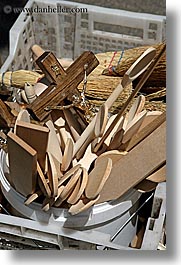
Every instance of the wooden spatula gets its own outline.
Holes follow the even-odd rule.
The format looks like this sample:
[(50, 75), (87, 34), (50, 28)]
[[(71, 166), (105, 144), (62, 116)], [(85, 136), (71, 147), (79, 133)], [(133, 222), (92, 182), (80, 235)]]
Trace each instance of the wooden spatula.
[(54, 205), (57, 207), (59, 207), (62, 203), (65, 199), (66, 200), (71, 193), (72, 191), (75, 187), (79, 178), (80, 178), (82, 170), (80, 167), (72, 176), (69, 181), (65, 186), (62, 192), (57, 200)]
[(147, 180), (149, 180), (153, 182), (158, 183), (166, 181), (166, 165), (163, 166), (155, 172), (151, 174), (151, 175), (147, 177)]
[(41, 190), (45, 197), (49, 197), (50, 199), (51, 195), (51, 191), (48, 184), (47, 183), (47, 182), (40, 166), (38, 162), (37, 163), (37, 170), (39, 178), (38, 177), (38, 182)]
[(143, 121), (143, 122), (140, 127), (138, 131), (138, 132), (142, 130), (143, 128), (149, 124), (159, 116), (163, 113), (160, 111), (148, 111), (146, 116)]
[(124, 144), (128, 142), (137, 132), (139, 129), (147, 113), (147, 111), (145, 110), (135, 116), (130, 122), (127, 127), (123, 136), (122, 143)]
[(143, 95), (139, 95), (133, 104), (128, 113), (128, 124), (132, 121), (135, 116), (143, 110), (145, 103), (145, 96)]
[(62, 162), (62, 153), (59, 143), (56, 133), (55, 128), (52, 121), (50, 120), (46, 122), (46, 126), (48, 127), (50, 131), (49, 130), (49, 135), (47, 151), (53, 155), (61, 164)]
[(66, 171), (70, 165), (72, 160), (73, 152), (73, 146), (74, 144), (72, 139), (70, 138), (68, 138), (66, 143), (64, 152), (62, 160), (62, 164), (61, 169), (62, 171)]
[(56, 197), (58, 194), (58, 180), (59, 178), (56, 166), (54, 160), (53, 156), (50, 152), (46, 153), (48, 154), (49, 165), (49, 169), (47, 173), (49, 181), (49, 184), (51, 189), (52, 197)]
[(88, 177), (88, 181), (87, 185), (85, 189), (85, 194), (88, 199), (95, 199), (98, 195), (102, 189), (104, 185), (110, 174), (112, 167), (112, 161), (109, 157), (108, 159), (99, 159), (99, 162), (96, 163), (96, 165), (89, 175)]
[(69, 202), (67, 203), (73, 204), (77, 203), (77, 202), (81, 197), (84, 191), (88, 181), (88, 174), (86, 169), (84, 168), (82, 168), (82, 174), (81, 178), (78, 179), (81, 181), (79, 181), (77, 186), (80, 187), (76, 189), (76, 192), (75, 189), (73, 193), (72, 191), (72, 194), (67, 201)]
[(68, 212), (72, 215), (75, 215), (87, 210), (88, 209), (92, 206), (99, 200), (100, 196), (99, 194), (94, 200), (90, 200), (86, 198), (80, 200), (74, 205), (73, 205), (70, 207)]

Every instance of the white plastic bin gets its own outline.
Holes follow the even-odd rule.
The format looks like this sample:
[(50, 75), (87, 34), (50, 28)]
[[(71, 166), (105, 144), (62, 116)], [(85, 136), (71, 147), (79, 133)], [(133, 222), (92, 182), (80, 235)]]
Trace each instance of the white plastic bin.
[[(96, 53), (111, 51), (119, 51), (130, 48), (143, 45), (150, 45), (161, 42), (165, 39), (165, 29), (166, 17), (156, 15), (132, 12), (89, 5), (66, 1), (54, 0), (29, 0), (24, 10), (26, 11), (21, 13), (10, 32), (10, 49), (9, 56), (1, 69), (1, 73), (12, 69), (27, 69), (31, 70), (33, 66), (31, 47), (35, 43), (40, 45), (46, 50), (51, 50), (57, 57), (72, 58), (77, 58), (84, 50), (91, 50)], [(37, 11), (49, 7), (49, 9), (58, 8), (58, 10), (64, 10), (64, 8), (69, 8), (69, 10), (75, 10), (77, 7), (77, 13), (73, 12), (42, 13)], [(34, 10), (34, 13), (27, 12), (26, 10)]]

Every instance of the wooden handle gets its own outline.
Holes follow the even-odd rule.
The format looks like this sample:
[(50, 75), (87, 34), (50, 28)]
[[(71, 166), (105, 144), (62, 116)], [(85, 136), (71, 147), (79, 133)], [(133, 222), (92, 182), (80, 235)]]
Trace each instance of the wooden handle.
[(33, 45), (31, 49), (33, 53), (34, 53), (36, 57), (40, 57), (45, 51), (38, 45), (34, 44), (36, 45)]
[(123, 78), (120, 83), (116, 88), (111, 94), (107, 100), (106, 100), (105, 104), (108, 108), (109, 110), (113, 104), (125, 87), (134, 80), (146, 70), (150, 65), (152, 61), (156, 54), (156, 49), (151, 47), (150, 46), (134, 63), (126, 72), (123, 77)]

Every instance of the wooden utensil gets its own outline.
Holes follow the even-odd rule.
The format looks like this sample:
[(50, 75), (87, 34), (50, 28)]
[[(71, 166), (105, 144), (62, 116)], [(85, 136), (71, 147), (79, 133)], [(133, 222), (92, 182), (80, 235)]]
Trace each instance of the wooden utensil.
[(133, 137), (126, 148), (126, 151), (129, 151), (134, 147), (140, 142), (144, 139), (155, 130), (162, 124), (166, 121), (166, 112), (163, 112), (163, 113), (151, 122), (146, 126), (139, 132)]
[(40, 166), (38, 162), (37, 161), (37, 166), (38, 178), (38, 182), (41, 190), (45, 197), (46, 197), (50, 198), (51, 196), (51, 191), (48, 184), (46, 179)]
[(62, 153), (59, 143), (56, 133), (53, 123), (51, 120), (50, 120), (46, 122), (46, 125), (49, 129), (49, 133), (48, 144), (47, 151), (53, 155), (61, 164), (62, 162)]
[(107, 151), (103, 153), (99, 156), (98, 157), (95, 162), (95, 167), (99, 161), (100, 160), (106, 159), (106, 161), (109, 157), (112, 161), (112, 166), (114, 166), (114, 164), (124, 156), (127, 155), (127, 152), (115, 150), (109, 150), (111, 151)]
[(100, 196), (99, 194), (94, 200), (90, 200), (86, 198), (79, 200), (76, 204), (71, 206), (68, 211), (71, 215), (75, 215), (87, 210), (88, 209), (92, 206), (99, 200)]
[(74, 189), (77, 182), (80, 177), (82, 170), (80, 167), (71, 177), (67, 184), (65, 186), (62, 192), (57, 200), (54, 205), (57, 207), (59, 207), (62, 203), (65, 199), (66, 200), (71, 193), (73, 189)]
[[(122, 142), (123, 137), (126, 130), (127, 125), (128, 121), (128, 114), (121, 118), (123, 119), (120, 119), (120, 124), (118, 123), (118, 128), (116, 132), (114, 134), (111, 139), (110, 138), (110, 137), (112, 134), (112, 133), (109, 135), (105, 141), (105, 142), (109, 141), (108, 142), (108, 146), (107, 150), (113, 150), (118, 149)], [(115, 126), (114, 129), (115, 132), (115, 129), (117, 126)], [(111, 140), (108, 141), (108, 140), (109, 139)]]
[(58, 193), (56, 197), (47, 198), (47, 197), (45, 198), (42, 204), (42, 210), (46, 212), (49, 210), (58, 199), (62, 192), (64, 188), (63, 184), (62, 186), (58, 188)]
[(37, 152), (30, 146), (20, 138), (18, 136), (11, 132), (9, 132), (7, 137), (8, 149), (9, 163), (10, 175), (12, 182), (14, 185), (17, 191), (25, 196), (27, 196), (35, 192), (37, 180)]
[(128, 113), (128, 124), (132, 121), (135, 116), (143, 110), (145, 103), (145, 96), (143, 95), (139, 95), (133, 104)]
[(23, 140), (35, 150), (37, 151), (37, 158), (43, 171), (45, 170), (45, 160), (48, 142), (49, 133), (49, 129), (46, 127), (45, 127), (38, 125), (33, 124), (18, 120), (16, 123), (16, 135), (20, 137)]
[(49, 167), (48, 171), (47, 172), (48, 177), (49, 181), (49, 183), (51, 191), (52, 197), (56, 197), (58, 194), (58, 181), (59, 177), (58, 174), (54, 160), (53, 155), (49, 152), (46, 154), (48, 155)]
[(38, 190), (38, 191), (29, 196), (28, 197), (25, 201), (24, 203), (27, 207), (29, 205), (34, 201), (41, 195), (42, 195), (42, 191), (40, 190)]
[(112, 167), (112, 161), (109, 157), (108, 159), (99, 159), (99, 160), (96, 164), (96, 165), (89, 175), (88, 177), (88, 181), (87, 185), (85, 189), (85, 194), (88, 199), (95, 199), (98, 195), (102, 189), (110, 174)]
[(166, 181), (166, 165), (163, 166), (159, 169), (153, 173), (149, 176), (148, 175), (147, 180), (149, 180), (153, 182), (158, 183)]
[[(122, 117), (111, 132), (107, 138), (104, 143), (108, 146), (109, 146), (112, 141), (113, 141), (114, 137), (116, 134), (117, 133), (123, 130), (127, 123), (127, 117), (125, 116), (126, 117)], [(114, 123), (114, 120), (115, 119), (117, 115), (115, 115), (114, 114), (114, 119), (111, 119), (112, 118), (112, 116), (109, 120), (106, 127), (106, 131), (109, 127), (109, 125), (110, 127), (113, 121)], [(120, 135), (119, 136), (120, 138)]]
[(79, 164), (88, 171), (92, 163), (97, 157), (98, 156), (94, 153), (92, 153), (92, 144), (90, 143), (86, 150), (84, 155), (81, 160), (78, 161), (78, 165)]
[(123, 144), (127, 143), (136, 133), (139, 129), (147, 113), (147, 111), (145, 110), (135, 116), (130, 122), (127, 126), (127, 127), (123, 136), (122, 143)]
[(138, 132), (142, 130), (145, 126), (149, 124), (155, 119), (163, 113), (160, 111), (148, 111), (145, 118), (144, 118), (143, 122), (140, 127), (138, 131)]
[(97, 113), (96, 118), (94, 132), (95, 137), (99, 137), (103, 135), (107, 122), (108, 118), (108, 109), (106, 105), (104, 103), (100, 108), (98, 114)]
[(86, 169), (84, 168), (82, 168), (82, 175), (80, 179), (79, 177), (78, 183), (76, 191), (72, 192), (72, 194), (67, 201), (68, 203), (72, 204), (76, 204), (77, 202), (81, 197), (84, 191), (88, 181), (88, 174)]
[(121, 160), (116, 162), (113, 167), (111, 173), (102, 190), (100, 194), (100, 198), (97, 203), (99, 203), (111, 200), (114, 200), (118, 198), (141, 181), (149, 176), (153, 172), (161, 166), (166, 160), (166, 124), (164, 123), (154, 131), (142, 141), (131, 150), (128, 154), (121, 158)]
[(73, 146), (74, 144), (72, 139), (70, 138), (69, 137), (66, 143), (64, 152), (62, 160), (62, 164), (61, 169), (62, 171), (66, 171), (70, 165), (72, 160), (73, 152)]
[[(98, 144), (97, 145), (94, 149), (95, 152), (97, 152), (114, 127), (122, 116), (124, 112), (125, 111), (132, 100), (141, 88), (143, 84), (144, 84), (151, 74), (159, 61), (161, 57), (164, 53), (166, 48), (166, 45), (164, 45), (162, 49), (159, 53), (154, 61), (153, 60), (153, 59), (155, 55), (155, 49), (148, 49), (143, 55), (145, 54), (146, 56), (147, 57), (142, 56), (142, 60), (139, 60), (139, 67), (137, 68), (132, 68), (133, 72), (130, 71), (129, 70), (129, 74), (131, 72), (131, 76), (136, 77), (139, 75), (139, 71), (142, 66), (142, 62), (144, 61), (144, 57), (145, 59), (146, 57), (144, 66), (147, 65), (147, 68), (149, 65), (149, 70), (146, 71), (143, 75), (136, 87), (128, 99), (123, 106), (121, 110), (118, 114), (116, 118), (109, 128), (105, 133)], [(127, 78), (129, 78), (129, 75), (127, 75)], [(142, 73), (143, 71), (141, 70), (140, 72)], [(144, 70), (146, 69), (144, 68), (143, 68)]]

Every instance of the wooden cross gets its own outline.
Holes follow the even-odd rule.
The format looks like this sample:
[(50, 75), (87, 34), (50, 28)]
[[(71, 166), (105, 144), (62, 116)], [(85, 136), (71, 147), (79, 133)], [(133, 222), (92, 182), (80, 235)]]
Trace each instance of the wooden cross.
[(93, 53), (89, 51), (85, 51), (82, 55), (75, 60), (73, 64), (65, 71), (53, 53), (49, 52), (44, 52), (36, 61), (37, 64), (42, 71), (50, 82), (50, 86), (41, 94), (37, 98), (35, 101), (28, 106), (28, 109), (31, 114), (39, 120), (42, 121), (51, 111), (45, 111), (45, 108), (48, 106), (56, 107), (66, 98), (68, 97), (72, 99), (71, 97), (74, 93), (80, 95), (79, 90), (78, 92), (77, 86), (83, 81), (85, 72), (85, 65), (87, 65), (86, 71), (88, 75), (97, 67), (99, 63), (96, 57)]

